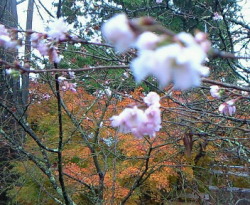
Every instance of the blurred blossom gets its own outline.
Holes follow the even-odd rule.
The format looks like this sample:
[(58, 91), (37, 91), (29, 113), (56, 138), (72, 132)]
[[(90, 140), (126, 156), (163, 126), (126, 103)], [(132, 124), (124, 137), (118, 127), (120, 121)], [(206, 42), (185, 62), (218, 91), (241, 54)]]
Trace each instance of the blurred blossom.
[(107, 88), (106, 87), (105, 92), (107, 96), (111, 96), (112, 92), (110, 89), (111, 88)]
[(66, 80), (66, 78), (62, 76), (59, 76), (58, 79), (59, 82), (61, 82), (65, 80)]
[[(195, 39), (195, 40), (206, 53), (210, 51), (209, 50), (213, 47), (211, 47), (211, 43), (208, 39), (207, 34), (203, 32), (198, 32), (197, 34), (196, 32)], [(205, 60), (207, 60), (206, 58)]]
[(20, 72), (18, 70), (12, 69), (6, 69), (5, 71), (7, 75), (11, 75), (12, 77), (17, 78), (20, 76)]
[(145, 110), (145, 114), (147, 117), (147, 122), (145, 124), (143, 129), (144, 129), (142, 133), (145, 135), (146, 134), (150, 136), (155, 136), (155, 132), (159, 131), (161, 127), (161, 112), (158, 106), (151, 106)]
[(42, 97), (44, 100), (48, 100), (52, 97), (47, 93), (45, 95), (44, 93)]
[(211, 87), (210, 85), (210, 93), (212, 97), (217, 98), (219, 99), (221, 96), (220, 87), (216, 85), (212, 85)]
[(69, 68), (68, 71), (68, 73), (71, 79), (74, 79), (75, 77), (75, 72), (71, 71), (71, 68)]
[(218, 21), (224, 20), (223, 19), (223, 17), (217, 12), (215, 12), (213, 18), (213, 20)]
[(0, 24), (0, 35), (3, 35), (8, 36), (9, 34), (8, 35), (8, 30), (6, 29), (4, 25)]
[(144, 111), (140, 109), (138, 109), (136, 105), (132, 108), (126, 108), (119, 114), (121, 115), (114, 116), (110, 119), (111, 121), (111, 126), (115, 127), (119, 127), (119, 131), (125, 133), (131, 133), (140, 138), (146, 135), (153, 137), (154, 137), (156, 132), (160, 130), (161, 126), (161, 112), (159, 108), (160, 106), (159, 101), (160, 97), (155, 93), (151, 92), (144, 98), (144, 102), (150, 106)]
[(57, 50), (55, 47), (51, 47), (48, 51), (49, 58), (50, 62), (59, 63), (61, 59), (62, 58), (58, 55)]
[(161, 42), (160, 41), (160, 37), (157, 35), (151, 32), (145, 32), (138, 36), (138, 37), (135, 43), (135, 47), (140, 50), (152, 50), (156, 48), (157, 47), (157, 43)]
[(77, 92), (76, 88), (77, 84), (78, 83), (71, 83), (65, 80), (65, 81), (62, 82), (62, 89), (63, 91), (67, 91), (68, 90), (73, 92)]
[(49, 51), (48, 53), (49, 50), (48, 45), (44, 42), (42, 41), (38, 43), (36, 47), (33, 48), (35, 48), (39, 51), (42, 56), (48, 56)]
[(5, 72), (6, 70), (6, 74), (10, 75), (15, 72), (17, 71), (14, 69), (6, 69)]
[[(135, 32), (136, 28), (132, 29), (125, 14), (119, 14), (112, 18), (103, 25), (102, 30), (104, 37), (109, 41), (115, 45), (117, 51), (121, 52), (125, 51), (130, 47), (134, 47), (138, 49), (138, 57), (137, 57), (131, 61), (131, 68), (136, 81), (139, 83), (147, 77), (150, 76), (154, 76), (158, 81), (161, 88), (173, 82), (175, 90), (176, 89), (186, 90), (190, 88), (199, 86), (201, 83), (201, 77), (207, 77), (209, 74), (209, 68), (202, 65), (207, 57), (207, 53), (211, 48), (211, 43), (207, 38), (207, 34), (200, 32), (196, 33), (195, 37), (188, 33), (182, 32), (174, 36), (172, 43), (168, 42), (168, 44), (160, 45), (165, 42), (163, 38), (151, 32), (144, 32), (139, 35), (140, 31), (138, 28), (139, 32)], [(144, 25), (145, 24), (141, 23), (137, 26)], [(156, 2), (160, 3), (163, 1), (158, 1)]]
[[(150, 50), (146, 50), (142, 52), (140, 52), (139, 56), (131, 61), (131, 69), (132, 71), (136, 82), (139, 83), (143, 80), (150, 75), (155, 75), (158, 70), (159, 72), (160, 68), (157, 69), (157, 56), (156, 56), (154, 51)], [(164, 75), (163, 73), (162, 75)], [(145, 63), (146, 62), (148, 63)]]
[(129, 73), (128, 72), (124, 72), (123, 75), (125, 78), (129, 78)]
[(163, 0), (156, 0), (156, 4), (157, 2), (158, 4), (163, 2), (161, 1)]
[(233, 100), (230, 100), (226, 102), (225, 102), (219, 106), (219, 112), (225, 115), (227, 115), (232, 116), (236, 111), (236, 107), (235, 105), (236, 99), (231, 99)]
[(8, 48), (13, 49), (11, 48), (15, 49), (19, 47), (20, 46), (18, 42), (19, 41), (13, 40), (11, 39), (10, 34), (9, 35), (7, 28), (6, 30), (5, 26), (0, 24), (0, 46), (2, 46), (6, 48), (6, 49), (10, 49)]
[(36, 47), (39, 42), (44, 38), (44, 34), (40, 33), (32, 33), (30, 37), (31, 42), (33, 47)]
[(137, 136), (138, 134), (138, 129), (140, 129), (146, 121), (146, 117), (143, 111), (134, 106), (133, 108), (125, 108), (122, 113), (121, 112), (119, 116), (114, 116), (110, 119), (112, 120), (111, 125), (114, 127), (119, 127), (119, 131), (125, 133), (129, 133), (131, 132)]
[(174, 43), (159, 47), (155, 51), (149, 50), (143, 50), (140, 52), (138, 57), (134, 59), (131, 63), (131, 68), (135, 77), (135, 79), (138, 83), (148, 76), (151, 75), (155, 76), (159, 82), (161, 88), (173, 81), (175, 89), (179, 89), (184, 90), (194, 87), (199, 86), (201, 82), (201, 77), (209, 75), (209, 68), (202, 65), (206, 57), (206, 53), (203, 48), (199, 45), (191, 35), (183, 32), (175, 36), (176, 38), (186, 45), (185, 46), (180, 43)]
[(129, 20), (128, 20), (126, 15), (124, 14), (118, 14), (107, 21), (102, 27), (102, 33), (105, 39), (111, 43), (114, 44), (115, 47), (118, 52), (124, 52), (129, 49), (130, 46), (134, 43), (136, 39), (136, 35), (135, 34), (132, 30), (129, 24)]
[(58, 41), (63, 40), (67, 39), (66, 38), (66, 34), (68, 31), (68, 27), (64, 20), (61, 18), (57, 19), (54, 20), (56, 21), (49, 23), (48, 29), (48, 33), (47, 31), (48, 37), (49, 37), (53, 39)]
[(44, 38), (44, 35), (41, 33), (34, 33), (32, 34), (31, 35), (31, 43), (32, 47), (37, 49), (40, 53), (41, 55), (46, 56), (48, 55), (48, 52), (49, 48), (47, 44), (45, 42), (43, 38)]
[(109, 87), (107, 88), (106, 88), (103, 90), (98, 90), (95, 92), (93, 93), (98, 97), (103, 97), (104, 95), (111, 96), (112, 92)]
[(160, 102), (159, 104), (160, 98), (160, 97), (157, 93), (153, 92), (149, 92), (151, 93), (148, 93), (146, 97), (144, 97), (144, 102), (149, 106), (154, 105), (152, 106), (159, 107), (160, 107)]

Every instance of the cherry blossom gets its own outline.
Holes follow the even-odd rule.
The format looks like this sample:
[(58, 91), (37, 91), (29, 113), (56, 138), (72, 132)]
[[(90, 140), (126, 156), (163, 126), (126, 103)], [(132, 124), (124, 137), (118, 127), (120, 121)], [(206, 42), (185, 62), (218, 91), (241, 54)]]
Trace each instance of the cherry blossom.
[[(207, 53), (211, 48), (211, 44), (205, 33), (199, 32), (194, 37), (190, 34), (182, 32), (172, 37), (172, 43), (162, 45), (164, 42), (164, 38), (157, 35), (151, 32), (144, 32), (139, 35), (140, 31), (136, 33), (134, 28), (132, 29), (128, 20), (125, 14), (119, 14), (112, 18), (103, 25), (102, 30), (104, 37), (109, 41), (114, 44), (117, 51), (122, 52), (126, 51), (130, 47), (134, 47), (139, 50), (138, 57), (131, 61), (131, 69), (134, 75), (136, 82), (139, 83), (147, 77), (152, 75), (152, 76), (156, 77), (159, 82), (161, 89), (172, 81), (175, 89), (186, 90), (190, 88), (199, 86), (201, 83), (201, 77), (205, 77), (209, 75), (209, 68), (202, 65), (207, 57)], [(138, 26), (143, 25), (141, 22)]]
[(61, 40), (65, 40), (66, 38), (66, 34), (68, 31), (68, 27), (64, 20), (62, 18), (58, 18), (60, 19), (57, 19), (53, 22), (50, 23), (48, 27), (48, 31), (47, 33), (48, 37), (49, 37), (57, 41)]
[(152, 50), (156, 48), (157, 47), (157, 43), (159, 43), (161, 39), (160, 38), (159, 36), (151, 32), (145, 32), (138, 36), (138, 37), (135, 43), (135, 47), (140, 50)]
[(5, 27), (4, 25), (0, 24), (0, 35), (3, 35), (8, 36), (8, 31)]
[(146, 97), (144, 97), (144, 102), (149, 106), (154, 105), (152, 106), (159, 107), (160, 107), (160, 102), (159, 104), (160, 98), (160, 97), (157, 93), (153, 92), (149, 92), (151, 93), (148, 93)]
[(138, 135), (138, 128), (142, 127), (144, 122), (145, 124), (146, 122), (146, 117), (143, 111), (134, 106), (133, 108), (125, 108), (122, 113), (118, 116), (114, 116), (110, 119), (112, 120), (111, 125), (114, 127), (119, 127), (119, 131), (124, 133), (128, 133), (131, 132), (137, 135)]
[(126, 79), (130, 77), (128, 76), (130, 76), (128, 72), (124, 72), (123, 75)]
[(210, 85), (210, 93), (212, 97), (217, 98), (219, 99), (221, 96), (220, 87), (216, 85), (212, 85), (211, 87)]
[(73, 79), (77, 76), (75, 76), (75, 72), (71, 71), (71, 68), (69, 68), (68, 71), (69, 76), (72, 80)]
[(211, 47), (211, 43), (208, 39), (207, 34), (203, 32), (199, 32), (195, 34), (195, 40), (201, 47), (206, 53), (210, 51), (209, 50), (213, 47)]
[(223, 17), (217, 12), (215, 12), (213, 18), (213, 20), (218, 21), (224, 20), (223, 19)]
[(138, 57), (134, 59), (131, 63), (131, 68), (135, 77), (135, 79), (138, 83), (142, 81), (146, 76), (153, 75), (158, 79), (160, 87), (165, 87), (168, 83), (173, 82), (175, 89), (185, 90), (190, 88), (199, 86), (201, 82), (201, 77), (209, 75), (209, 69), (202, 65), (206, 57), (206, 53), (204, 50), (195, 40), (190, 34), (184, 33), (182, 32), (175, 37), (182, 43), (174, 43), (159, 47), (155, 51), (149, 50), (143, 50), (140, 52)]
[(161, 127), (161, 113), (159, 107), (153, 106), (151, 106), (145, 110), (145, 114), (147, 117), (147, 121), (144, 126), (141, 132), (142, 132), (143, 135), (155, 136), (155, 132), (159, 131)]
[(52, 42), (46, 42), (44, 38), (45, 38), (45, 34), (41, 33), (35, 33), (31, 34), (31, 39), (32, 47), (37, 49), (40, 53), (40, 54), (44, 56), (48, 56), (50, 61), (50, 62), (55, 63), (59, 63), (61, 59), (61, 56), (59, 56), (57, 50), (58, 50), (57, 47), (53, 46), (54, 45), (50, 43)]
[(32, 33), (30, 37), (31, 42), (33, 47), (36, 48), (39, 42), (43, 39), (44, 35), (41, 33)]
[[(131, 62), (130, 66), (134, 76), (137, 83), (139, 83), (148, 76), (151, 75), (156, 74), (156, 72), (152, 72), (155, 70), (153, 69), (157, 67), (157, 59), (154, 51), (150, 50), (147, 50), (140, 52), (139, 56), (131, 61)], [(160, 69), (156, 70), (159, 71), (159, 70)], [(162, 75), (164, 75), (163, 73)], [(148, 63), (145, 63), (146, 62)]]
[(102, 33), (104, 37), (106, 40), (115, 45), (116, 50), (119, 52), (124, 52), (134, 43), (136, 39), (136, 35), (135, 34), (131, 28), (129, 24), (129, 20), (128, 20), (126, 15), (124, 14), (120, 14), (118, 15), (117, 15), (108, 20), (102, 27)]
[(9, 35), (8, 31), (5, 27), (5, 26), (0, 24), (0, 46), (2, 46), (6, 48), (7, 49), (17, 48), (19, 45), (17, 41), (16, 40), (12, 40), (10, 36)]
[(161, 126), (161, 117), (160, 106), (159, 102), (160, 98), (157, 93), (151, 92), (144, 98), (144, 102), (150, 106), (144, 111), (140, 109), (138, 109), (136, 105), (132, 108), (125, 108), (120, 115), (111, 117), (111, 126), (115, 127), (119, 127), (119, 131), (125, 133), (131, 133), (140, 138), (146, 135), (153, 137), (154, 137), (156, 132), (160, 130)]
[(5, 71), (7, 75), (11, 75), (17, 71), (14, 69), (6, 69)]
[(62, 90), (65, 91), (69, 90), (73, 92), (77, 92), (76, 88), (77, 84), (75, 83), (71, 83), (65, 80), (65, 81), (62, 82)]
[(62, 76), (59, 76), (58, 79), (59, 82), (64, 82), (62, 81), (66, 80), (66, 78)]
[(236, 111), (236, 107), (235, 105), (236, 99), (231, 99), (233, 100), (230, 100), (226, 102), (225, 102), (219, 106), (219, 112), (225, 115), (227, 115), (232, 116)]
[(44, 94), (43, 94), (42, 98), (45, 100), (49, 100), (51, 97), (52, 96), (47, 93), (46, 93)]
[(158, 4), (163, 2), (161, 1), (163, 0), (156, 0), (156, 4), (157, 2)]
[(49, 58), (50, 62), (59, 63), (61, 59), (62, 58), (58, 55), (57, 50), (55, 47), (51, 47), (48, 51)]

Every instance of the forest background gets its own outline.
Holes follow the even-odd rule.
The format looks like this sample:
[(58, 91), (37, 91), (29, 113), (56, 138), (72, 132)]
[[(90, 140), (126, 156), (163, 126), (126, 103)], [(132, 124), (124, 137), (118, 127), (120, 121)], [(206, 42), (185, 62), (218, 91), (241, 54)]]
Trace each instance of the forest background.
[[(176, 202), (190, 202), (198, 204), (231, 204), (248, 203), (250, 198), (249, 163), (249, 125), (250, 121), (249, 116), (249, 69), (248, 65), (250, 28), (241, 11), (246, 1), (218, 0), (171, 0), (159, 1), (141, 0), (131, 1), (127, 0), (99, 1), (61, 0), (53, 2), (54, 10), (47, 9), (40, 0), (28, 0), (26, 29), (17, 26), (22, 19), (18, 18), (16, 6), (26, 1), (2, 0), (0, 4), (0, 23), (11, 29), (13, 39), (22, 39), (24, 51), (1, 48), (0, 55), (1, 72), (0, 77), (0, 173), (1, 187), (0, 191), (2, 204), (172, 204)], [(125, 13), (131, 19), (149, 15), (166, 28), (175, 33), (183, 31), (194, 34), (198, 30), (208, 33), (213, 49), (205, 63), (210, 69), (209, 77), (202, 79), (203, 83), (200, 87), (183, 91), (174, 89), (172, 83), (163, 89), (159, 89), (158, 83), (154, 77), (149, 77), (140, 84), (135, 83), (133, 75), (129, 68), (130, 63), (137, 55), (137, 51), (133, 49), (119, 55), (101, 36), (102, 23), (119, 13)], [(152, 90), (161, 96), (161, 107), (162, 127), (155, 137), (138, 138), (131, 134), (125, 134), (110, 126), (110, 118), (121, 113), (124, 108), (136, 106), (146, 108), (143, 99)], [(58, 52), (63, 57), (59, 63), (53, 63), (48, 57), (40, 55), (31, 45), (30, 35), (34, 25), (33, 16), (34, 9), (40, 10), (42, 15), (49, 15), (51, 20), (61, 16), (70, 26), (69, 34), (77, 39), (58, 43)], [(235, 98), (236, 111), (233, 115), (221, 114), (218, 110), (220, 105)], [(209, 91), (212, 85), (220, 86), (220, 98), (214, 98)]]

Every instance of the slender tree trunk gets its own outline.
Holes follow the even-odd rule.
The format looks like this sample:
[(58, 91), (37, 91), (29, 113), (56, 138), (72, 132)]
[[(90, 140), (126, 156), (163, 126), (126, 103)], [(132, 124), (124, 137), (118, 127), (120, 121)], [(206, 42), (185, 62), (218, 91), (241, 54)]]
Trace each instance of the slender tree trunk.
[[(29, 91), (28, 93), (29, 85), (29, 75), (28, 73), (24, 73), (23, 75), (22, 73), (22, 102), (24, 107), (27, 106), (28, 101), (28, 97)], [(28, 3), (27, 15), (26, 26), (26, 30), (32, 30), (33, 17), (34, 7), (34, 0), (29, 0)], [(26, 35), (25, 46), (25, 62), (29, 64), (30, 64), (31, 58), (31, 46), (30, 35)]]

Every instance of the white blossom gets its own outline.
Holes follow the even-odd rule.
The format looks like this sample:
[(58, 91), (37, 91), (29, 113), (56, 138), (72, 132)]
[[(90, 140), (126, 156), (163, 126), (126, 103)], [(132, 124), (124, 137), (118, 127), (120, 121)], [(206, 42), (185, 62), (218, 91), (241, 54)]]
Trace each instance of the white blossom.
[(144, 96), (144, 102), (149, 106), (154, 105), (152, 106), (159, 107), (160, 107), (160, 102), (159, 104), (160, 98), (160, 97), (157, 93), (153, 92), (149, 92), (145, 98)]
[(18, 48), (19, 46), (17, 41), (16, 40), (12, 40), (10, 36), (9, 35), (8, 31), (5, 27), (5, 26), (0, 24), (0, 46), (2, 46), (6, 48), (7, 49)]
[(209, 50), (211, 49), (211, 43), (208, 39), (207, 34), (203, 32), (198, 32), (197, 34), (196, 32), (195, 39), (196, 41), (206, 53), (210, 51)]
[(77, 76), (75, 76), (75, 72), (73, 70), (72, 72), (70, 67), (68, 70), (68, 73), (71, 79), (73, 79)]
[(124, 72), (123, 75), (126, 79), (129, 78), (129, 73), (128, 72)]
[(47, 92), (46, 94), (43, 94), (42, 98), (45, 100), (49, 100), (51, 98), (51, 94), (50, 96)]
[(158, 4), (163, 2), (161, 1), (163, 0), (156, 0), (156, 4), (157, 2)]
[(58, 55), (57, 50), (55, 47), (51, 47), (48, 51), (49, 58), (50, 62), (57, 63), (59, 63), (61, 59), (61, 56)]
[[(155, 51), (149, 50), (143, 50), (140, 52), (138, 57), (134, 59), (131, 63), (131, 68), (137, 82), (140, 82), (148, 76), (151, 75), (155, 76), (159, 82), (160, 87), (165, 87), (168, 83), (173, 82), (175, 89), (179, 89), (184, 90), (194, 87), (199, 86), (201, 82), (201, 77), (209, 75), (209, 68), (202, 65), (206, 57), (206, 54), (202, 47), (198, 44), (192, 36), (188, 34), (182, 32), (175, 37), (182, 43), (174, 43), (159, 47)], [(185, 45), (184, 47), (183, 42)]]
[[(137, 83), (139, 83), (148, 76), (153, 74), (152, 70), (157, 66), (157, 60), (156, 62), (155, 52), (150, 50), (143, 50), (145, 51), (141, 52), (139, 56), (133, 60), (131, 62), (130, 66), (134, 76)], [(146, 62), (148, 63), (145, 63)]]
[[(62, 90), (65, 91), (69, 90), (73, 92), (77, 92), (76, 88), (77, 84), (78, 83), (71, 83), (65, 80), (62, 82)], [(59, 81), (60, 76), (58, 79)]]
[(236, 99), (231, 99), (233, 100), (230, 100), (226, 102), (225, 102), (219, 106), (219, 112), (225, 115), (227, 115), (232, 116), (236, 111), (236, 107), (235, 105)]
[(221, 97), (220, 88), (220, 87), (216, 85), (212, 85), (211, 87), (210, 85), (210, 93), (212, 97), (216, 98), (220, 98)]
[(138, 36), (138, 37), (135, 43), (135, 47), (140, 50), (152, 50), (156, 48), (157, 47), (157, 43), (159, 43), (160, 39), (161, 38), (157, 35), (151, 32), (145, 32)]
[(0, 35), (3, 35), (8, 36), (8, 31), (5, 27), (4, 25), (0, 24)]
[(49, 37), (53, 39), (58, 41), (61, 40), (65, 40), (66, 38), (66, 34), (68, 31), (68, 27), (64, 20), (61, 18), (57, 19), (54, 20), (56, 21), (49, 23), (48, 30), (48, 32), (47, 33)]
[(149, 106), (145, 111), (139, 109), (135, 106), (132, 108), (125, 108), (118, 116), (114, 116), (110, 119), (111, 121), (111, 126), (115, 127), (119, 127), (119, 131), (125, 133), (131, 133), (140, 138), (146, 135), (153, 137), (155, 136), (156, 132), (160, 130), (161, 126), (161, 115), (160, 106), (159, 102), (160, 98), (157, 93), (151, 92), (144, 98), (144, 102)]
[(223, 19), (223, 17), (217, 12), (215, 12), (213, 18), (213, 20), (218, 21), (224, 20)]
[(6, 69), (5, 71), (7, 75), (10, 75), (16, 72), (16, 70), (14, 69)]
[(59, 76), (58, 79), (59, 82), (64, 82), (62, 81), (66, 80), (66, 78), (62, 76)]
[(129, 22), (126, 15), (124, 14), (121, 14), (117, 15), (108, 20), (102, 27), (102, 33), (105, 39), (111, 43), (114, 44), (115, 48), (118, 52), (124, 52), (134, 43), (136, 39), (136, 35), (135, 34), (132, 30), (129, 24)]

